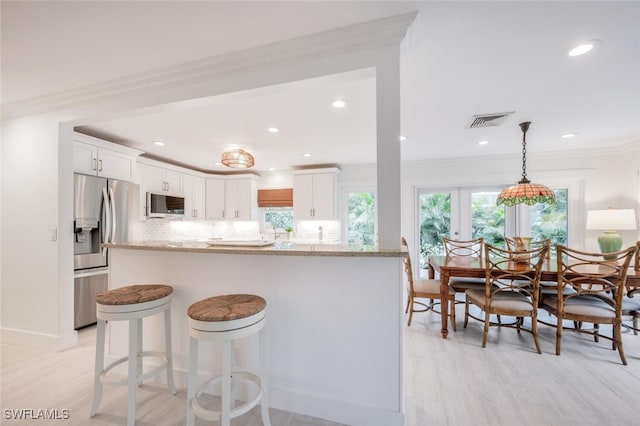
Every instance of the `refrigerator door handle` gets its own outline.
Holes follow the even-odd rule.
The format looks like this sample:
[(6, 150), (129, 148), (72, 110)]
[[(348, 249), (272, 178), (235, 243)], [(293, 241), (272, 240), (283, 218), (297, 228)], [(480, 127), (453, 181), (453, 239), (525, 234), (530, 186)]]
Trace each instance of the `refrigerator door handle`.
[(116, 243), (117, 227), (116, 201), (116, 200), (113, 188), (110, 187), (109, 190), (110, 199), (111, 217), (111, 230), (110, 243)]
[[(111, 215), (110, 204), (107, 189), (103, 187), (102, 193), (103, 191), (103, 198), (105, 218), (105, 225), (103, 228), (102, 243), (109, 243), (110, 236), (111, 232)], [(106, 252), (106, 248), (101, 248), (101, 252), (104, 256)]]

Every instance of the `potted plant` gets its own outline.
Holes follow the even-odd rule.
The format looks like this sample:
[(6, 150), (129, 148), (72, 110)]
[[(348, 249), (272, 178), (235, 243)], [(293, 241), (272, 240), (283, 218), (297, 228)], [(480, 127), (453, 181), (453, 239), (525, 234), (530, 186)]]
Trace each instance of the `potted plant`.
[(285, 227), (284, 229), (287, 234), (287, 239), (290, 240), (293, 232), (293, 228), (291, 227)]

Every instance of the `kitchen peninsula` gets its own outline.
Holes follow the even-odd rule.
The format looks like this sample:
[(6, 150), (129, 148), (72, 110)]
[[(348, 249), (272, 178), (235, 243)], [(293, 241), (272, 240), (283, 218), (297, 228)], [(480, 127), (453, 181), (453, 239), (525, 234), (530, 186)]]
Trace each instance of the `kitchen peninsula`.
[[(188, 352), (188, 324), (186, 312), (189, 305), (203, 298), (230, 293), (257, 293), (267, 300), (268, 375), (271, 407), (353, 425), (401, 426), (404, 422), (402, 403), (402, 278), (401, 259), (406, 253), (401, 250), (382, 250), (369, 246), (286, 243), (261, 247), (210, 246), (203, 242), (170, 242), (154, 241), (125, 244), (105, 244), (111, 251), (110, 288), (147, 283), (173, 285), (172, 326), (175, 375), (178, 386), (185, 388)], [(200, 346), (200, 380), (220, 372), (221, 349), (212, 344)], [(257, 370), (256, 340), (249, 338), (238, 343), (239, 365), (250, 370)], [(115, 323), (111, 325), (118, 338), (110, 338), (109, 356), (116, 358), (126, 352), (126, 325)], [(153, 317), (145, 327), (145, 345), (158, 346), (162, 344), (162, 319)], [(241, 400), (243, 390), (239, 388), (238, 396)]]

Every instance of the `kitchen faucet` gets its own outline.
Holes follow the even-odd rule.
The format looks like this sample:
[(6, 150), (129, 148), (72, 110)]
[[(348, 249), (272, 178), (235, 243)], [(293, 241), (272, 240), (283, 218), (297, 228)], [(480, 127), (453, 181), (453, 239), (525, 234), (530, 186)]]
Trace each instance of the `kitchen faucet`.
[(323, 228), (324, 227), (320, 226), (318, 228), (319, 233), (318, 231), (318, 237), (319, 241), (322, 241), (323, 239)]
[(274, 233), (274, 242), (277, 238), (276, 224), (272, 222), (272, 225)]

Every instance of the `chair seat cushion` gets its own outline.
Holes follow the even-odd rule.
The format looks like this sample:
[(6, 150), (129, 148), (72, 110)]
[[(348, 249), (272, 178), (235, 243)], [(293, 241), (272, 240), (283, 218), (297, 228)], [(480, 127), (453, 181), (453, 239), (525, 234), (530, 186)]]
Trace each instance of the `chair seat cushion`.
[(103, 305), (122, 305), (135, 304), (153, 301), (163, 298), (169, 295), (173, 292), (173, 287), (166, 285), (161, 285), (150, 284), (146, 285), (133, 285), (119, 288), (105, 292), (96, 296), (96, 303)]
[(627, 297), (623, 297), (622, 310), (622, 315), (640, 315), (640, 297), (631, 298)]
[[(414, 280), (413, 285), (414, 291), (418, 297), (431, 297), (427, 295), (433, 295), (433, 298), (440, 298), (440, 281), (433, 279), (429, 279), (425, 280)], [(451, 288), (449, 288), (449, 295), (451, 296), (455, 295), (455, 291)]]
[(457, 292), (463, 292), (468, 289), (476, 289), (480, 288), (484, 289), (485, 284), (486, 280), (482, 278), (466, 278), (452, 277), (449, 281), (449, 286)]
[[(491, 309), (500, 312), (512, 312), (522, 314), (529, 313), (533, 311), (532, 303), (528, 297), (520, 293), (508, 291), (501, 291), (503, 292), (495, 293), (491, 298)], [(465, 292), (468, 300), (474, 304), (482, 308), (486, 306), (486, 298), (484, 289), (469, 289)]]
[[(611, 305), (596, 297), (587, 295), (571, 297), (563, 303), (563, 309), (566, 316), (590, 317), (596, 321), (611, 322), (615, 317), (615, 310)], [(557, 309), (557, 296), (546, 296), (542, 302), (544, 306), (548, 306), (554, 313)]]
[(199, 301), (191, 305), (187, 311), (188, 316), (194, 320), (215, 322), (220, 321), (229, 321), (247, 317), (254, 315), (265, 309), (266, 305), (265, 299), (257, 295), (243, 294), (231, 294), (212, 297)]

